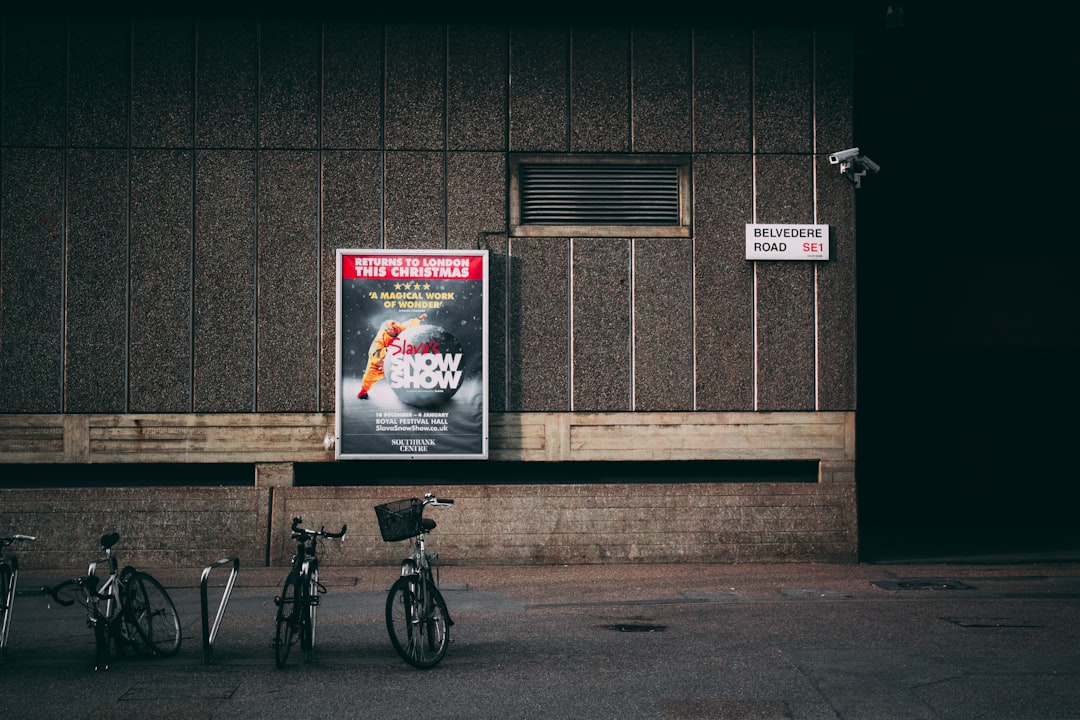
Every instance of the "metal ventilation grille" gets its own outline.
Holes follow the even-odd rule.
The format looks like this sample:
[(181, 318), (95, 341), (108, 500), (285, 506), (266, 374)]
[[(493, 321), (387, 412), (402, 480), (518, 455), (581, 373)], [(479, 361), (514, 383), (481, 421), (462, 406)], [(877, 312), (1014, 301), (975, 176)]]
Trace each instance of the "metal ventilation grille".
[(588, 226), (604, 225), (627, 226), (679, 226), (681, 222), (680, 189), (680, 167), (675, 165), (560, 164), (522, 164), (519, 168), (521, 224), (526, 225)]

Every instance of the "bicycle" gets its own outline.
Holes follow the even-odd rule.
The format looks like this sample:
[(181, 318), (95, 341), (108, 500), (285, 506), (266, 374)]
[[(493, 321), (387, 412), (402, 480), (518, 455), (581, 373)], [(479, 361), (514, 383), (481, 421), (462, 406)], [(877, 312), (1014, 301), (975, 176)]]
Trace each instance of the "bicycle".
[[(9, 635), (12, 609), (15, 596), (18, 577), (18, 558), (13, 554), (0, 556), (0, 661), (6, 656), (7, 644)], [(0, 548), (6, 548), (20, 541), (35, 541), (37, 536), (16, 534), (8, 537), (0, 537)]]
[[(178, 653), (182, 642), (182, 627), (174, 603), (166, 590), (156, 578), (131, 566), (118, 570), (118, 560), (112, 548), (120, 539), (119, 533), (113, 532), (100, 537), (100, 546), (105, 557), (90, 562), (86, 576), (66, 580), (55, 586), (42, 588), (42, 592), (64, 607), (77, 603), (87, 610), (87, 626), (93, 629), (95, 637), (95, 670), (108, 670), (110, 658), (122, 656), (130, 646), (138, 655), (146, 657), (169, 657)], [(103, 582), (97, 573), (100, 563), (106, 563), (107, 575)]]
[(388, 592), (385, 614), (387, 629), (395, 651), (409, 664), (420, 669), (431, 669), (443, 659), (450, 643), (450, 628), (453, 624), (444, 599), (438, 588), (438, 554), (426, 551), (426, 535), (437, 527), (435, 520), (422, 516), (426, 506), (452, 506), (455, 502), (450, 499), (439, 500), (431, 493), (426, 493), (423, 500), (411, 498), (378, 505), (375, 509), (383, 540), (389, 542), (412, 539), (409, 556), (402, 561), (400, 575)]
[(298, 634), (306, 662), (313, 662), (315, 658), (317, 609), (319, 604), (319, 596), (326, 593), (326, 588), (318, 580), (318, 564), (317, 547), (319, 538), (330, 539), (342, 539), (347, 529), (347, 525), (343, 525), (340, 532), (332, 533), (323, 529), (313, 530), (301, 528), (302, 518), (295, 517), (291, 527), (292, 539), (297, 542), (297, 549), (292, 559), (292, 567), (285, 581), (281, 594), (273, 599), (277, 607), (276, 618), (276, 634), (272, 643), (278, 668), (284, 668)]

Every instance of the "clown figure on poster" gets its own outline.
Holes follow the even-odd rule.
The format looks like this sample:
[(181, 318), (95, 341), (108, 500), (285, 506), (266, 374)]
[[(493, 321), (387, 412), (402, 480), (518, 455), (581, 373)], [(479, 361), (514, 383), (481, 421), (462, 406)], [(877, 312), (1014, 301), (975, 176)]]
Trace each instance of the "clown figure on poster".
[(426, 314), (422, 314), (418, 317), (401, 322), (390, 319), (381, 324), (368, 350), (368, 358), (358, 398), (363, 400), (368, 398), (368, 392), (375, 383), (384, 378), (384, 360), (390, 346), (393, 342), (406, 328), (417, 326), (426, 318)]

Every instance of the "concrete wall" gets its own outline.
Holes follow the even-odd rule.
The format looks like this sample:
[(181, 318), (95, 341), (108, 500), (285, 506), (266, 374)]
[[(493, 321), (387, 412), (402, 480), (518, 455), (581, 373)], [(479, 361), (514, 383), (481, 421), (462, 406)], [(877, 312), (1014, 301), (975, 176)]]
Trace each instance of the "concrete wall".
[[(335, 410), (335, 251), (340, 248), (487, 248), (491, 251), (489, 392), (493, 426), (542, 413), (644, 416), (621, 424), (627, 436), (589, 459), (615, 461), (635, 458), (657, 415), (719, 417), (763, 413), (855, 413), (855, 196), (826, 155), (852, 145), (852, 41), (845, 28), (750, 25), (467, 21), (412, 23), (276, 16), (37, 16), (3, 15), (3, 100), (0, 127), (0, 417), (12, 420), (0, 442), (5, 462), (66, 462), (75, 478), (94, 449), (131, 427), (144, 441), (148, 416), (189, 416), (180, 437), (189, 442), (209, 417), (237, 418), (277, 448), (277, 454), (226, 445), (216, 461), (291, 462), (299, 447), (327, 462), (309, 423), (294, 436), (277, 424), (281, 416), (325, 418)], [(692, 238), (512, 238), (507, 235), (507, 165), (510, 152), (690, 153), (693, 166)], [(829, 262), (747, 262), (742, 233), (747, 223), (828, 223), (834, 230)], [(658, 432), (648, 461), (679, 455), (680, 435)], [(48, 418), (58, 435), (10, 429), (25, 417)], [(56, 442), (60, 451), (24, 459), (25, 444)], [(743, 492), (748, 507), (763, 508), (760, 487)], [(155, 461), (139, 444), (125, 462)], [(830, 448), (810, 446), (804, 457), (822, 460)], [(750, 444), (744, 454), (766, 460), (773, 455)], [(92, 418), (115, 417), (97, 437)], [(198, 452), (179, 462), (207, 462)], [(43, 507), (55, 493), (41, 489)]]
[[(493, 412), (784, 411), (855, 409), (854, 191), (825, 156), (852, 143), (851, 35), (790, 28), (439, 24), (414, 25), (248, 19), (68, 18), (6, 18), (0, 195), (3, 243), (0, 413), (170, 413), (333, 412), (335, 335), (334, 252), (339, 248), (490, 248), (491, 252), (490, 394)], [(693, 238), (507, 238), (507, 164), (508, 152), (693, 153)], [(829, 262), (747, 262), (742, 237), (746, 223), (827, 223), (835, 229)]]
[(117, 530), (122, 538), (115, 551), (123, 563), (146, 567), (200, 568), (227, 557), (237, 557), (242, 567), (287, 566), (295, 549), (288, 536), (292, 518), (302, 517), (305, 527), (348, 528), (344, 542), (325, 542), (322, 557), (327, 565), (394, 565), (407, 554), (407, 543), (381, 541), (374, 505), (429, 492), (456, 500), (454, 507), (429, 510), (439, 526), (429, 539), (445, 565), (522, 565), (673, 562), (852, 562), (856, 559), (855, 492), (849, 474), (824, 471), (821, 485), (794, 483), (684, 483), (409, 486), (359, 487), (127, 488), (30, 490), (0, 489), (0, 522), (4, 528), (38, 534), (38, 541), (19, 546), (21, 568), (60, 570), (77, 574), (100, 555), (97, 541), (103, 534)]

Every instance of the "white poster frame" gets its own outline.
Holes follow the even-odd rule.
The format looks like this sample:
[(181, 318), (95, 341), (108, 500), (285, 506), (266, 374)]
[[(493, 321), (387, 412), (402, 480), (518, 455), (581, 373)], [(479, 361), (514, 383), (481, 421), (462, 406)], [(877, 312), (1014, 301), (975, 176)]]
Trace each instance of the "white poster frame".
[(487, 250), (438, 250), (340, 249), (336, 253), (336, 379), (335, 457), (339, 460), (370, 459), (408, 459), (413, 460), (488, 459), (489, 410), (488, 367), (489, 258)]

